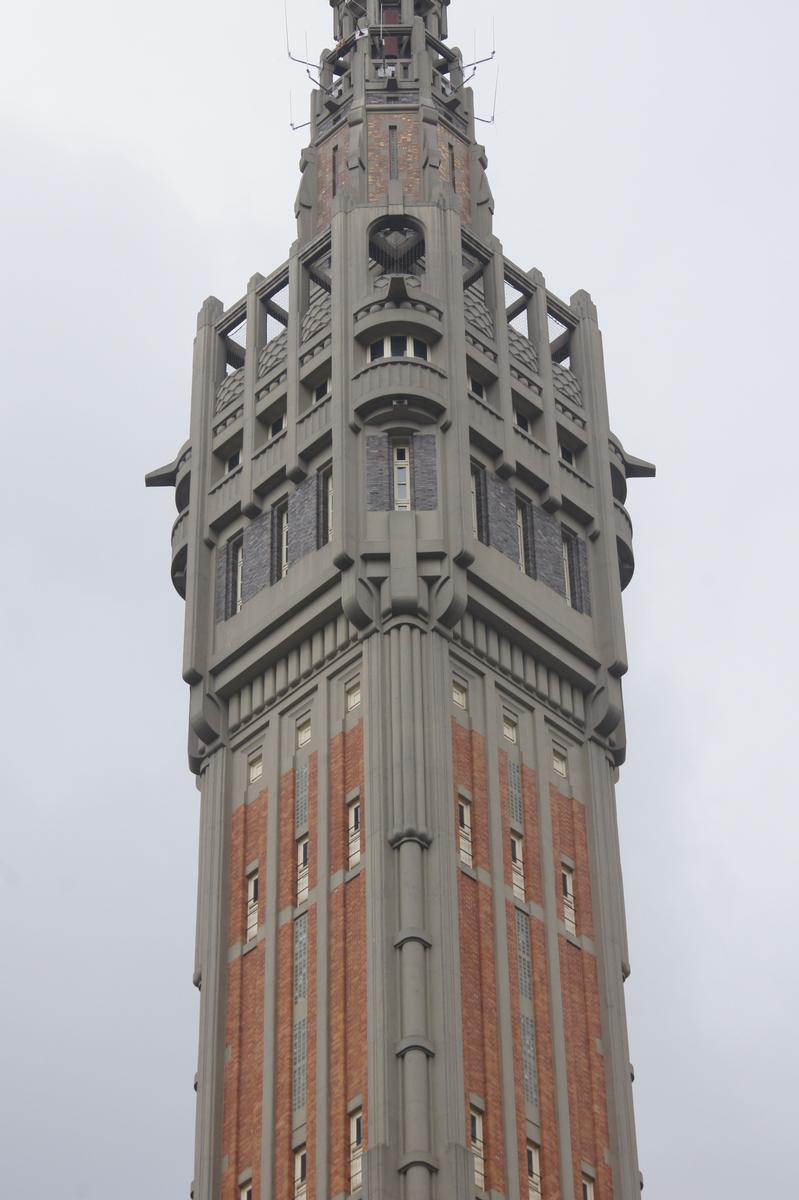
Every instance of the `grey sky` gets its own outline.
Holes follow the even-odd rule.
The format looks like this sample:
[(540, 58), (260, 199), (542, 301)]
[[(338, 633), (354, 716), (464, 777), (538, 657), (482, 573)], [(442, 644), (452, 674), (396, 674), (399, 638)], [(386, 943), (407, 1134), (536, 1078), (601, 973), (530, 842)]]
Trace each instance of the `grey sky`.
[[(288, 91), (302, 120), (309, 83), (285, 58), (279, 0), (140, 0), (133, 6), (97, 0), (5, 2), (0, 53), (0, 242), (5, 543), (0, 636), (3, 668), (0, 869), (0, 1193), (11, 1196), (57, 1189), (63, 1200), (168, 1200), (187, 1195), (192, 1169), (196, 996), (192, 989), (197, 797), (185, 765), (186, 695), (180, 679), (182, 607), (168, 580), (172, 495), (143, 492), (143, 472), (169, 460), (186, 437), (194, 313), (209, 292), (233, 303), (256, 270), (266, 273), (288, 254), (302, 135), (288, 130)], [(517, 263), (540, 266), (562, 296), (586, 286), (597, 301), (605, 337), (612, 424), (630, 452), (658, 462), (659, 480), (630, 485), (639, 570), (625, 598), (631, 670), (626, 689), (630, 754), (619, 793), (633, 971), (628, 990), (641, 1159), (649, 1200), (745, 1200), (795, 1191), (797, 1040), (796, 872), (799, 844), (795, 773), (796, 385), (791, 366), (797, 319), (796, 5), (787, 1), (675, 0), (657, 6), (632, 0), (495, 1), (501, 69), (498, 125), (485, 129), (500, 238)], [(331, 39), (328, 0), (291, 0), (294, 46), (312, 57)], [(453, 42), (490, 47), (490, 14), (477, 0), (452, 0)], [(488, 66), (479, 79), (480, 110), (489, 115), (495, 74)], [(523, 124), (530, 82), (539, 101), (529, 126)]]

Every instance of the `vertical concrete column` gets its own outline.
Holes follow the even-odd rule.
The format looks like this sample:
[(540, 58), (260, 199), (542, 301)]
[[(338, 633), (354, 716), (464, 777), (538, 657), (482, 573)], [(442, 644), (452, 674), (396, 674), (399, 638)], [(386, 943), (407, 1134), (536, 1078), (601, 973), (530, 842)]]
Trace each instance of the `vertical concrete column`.
[(588, 292), (580, 291), (571, 298), (571, 306), (579, 321), (571, 340), (571, 367), (580, 381), (584, 404), (588, 415), (589, 457), (591, 476), (597, 501), (599, 530), (592, 549), (595, 566), (591, 573), (594, 621), (603, 664), (611, 676), (619, 678), (628, 670), (616, 541), (614, 502), (608, 459), (609, 449), (609, 423), (602, 340), (598, 325), (596, 308)]
[(227, 960), (226, 934), (227, 922), (229, 821), (226, 793), (226, 749), (220, 748), (205, 763), (201, 777), (201, 864), (198, 911), (197, 977), (200, 984), (200, 1033), (197, 1090), (195, 1169), (195, 1200), (218, 1200), (221, 1175), (221, 1143), (223, 1110)]
[(514, 473), (516, 461), (513, 422), (513, 404), (511, 387), (509, 329), (505, 299), (505, 280), (504, 257), (501, 243), (494, 237), (493, 242), (494, 251), (492, 259), (485, 272), (486, 301), (494, 316), (497, 357), (499, 408), (503, 423), (503, 456), (496, 464), (497, 473), (505, 479)]
[(221, 732), (221, 714), (207, 695), (205, 680), (208, 656), (213, 645), (215, 578), (213, 543), (207, 527), (207, 499), (211, 473), (212, 423), (217, 387), (224, 375), (223, 344), (215, 326), (223, 313), (223, 305), (216, 297), (209, 297), (200, 310), (194, 347), (191, 416), (192, 459), (187, 559), (183, 678), (191, 686), (190, 722), (193, 732), (204, 742), (211, 743)]
[(485, 709), (487, 716), (486, 752), (490, 802), (489, 827), (494, 944), (504, 1137), (504, 1153), (508, 1196), (520, 1195), (518, 1144), (511, 1001), (509, 971), (505, 877), (505, 834), (501, 804), (501, 786), (497, 734), (497, 723), (501, 709), (492, 677), (487, 676), (485, 682)]
[(249, 281), (247, 295), (247, 311), (243, 431), (242, 468), (242, 505), (244, 514), (251, 517), (258, 515), (262, 506), (253, 489), (253, 455), (255, 451), (256, 409), (256, 390), (258, 378), (258, 358), (266, 339), (266, 312), (258, 297), (258, 290), (265, 278), (257, 272)]
[(624, 991), (624, 977), (627, 967), (626, 929), (613, 772), (615, 768), (605, 748), (592, 740), (587, 746), (592, 800), (588, 810), (591, 858), (591, 880), (602, 1014), (604, 1056), (613, 1178), (614, 1200), (636, 1200), (641, 1195)]
[(543, 502), (544, 507), (552, 513), (561, 506), (562, 498), (559, 470), (559, 458), (553, 370), (550, 345), (545, 277), (537, 268), (528, 273), (536, 292), (528, 309), (528, 326), (529, 336), (536, 348), (543, 391), (542, 398), (546, 447), (549, 453), (549, 488)]
[(534, 712), (535, 756), (538, 787), (540, 840), (548, 989), (552, 1044), (561, 1195), (566, 1200), (576, 1196), (572, 1152), (562, 985), (560, 970), (559, 925), (553, 827), (550, 792), (551, 774), (551, 749), (549, 736), (543, 712), (539, 709)]
[(398, 856), (399, 927), (394, 937), (399, 959), (400, 1004), (400, 1040), (396, 1051), (401, 1060), (402, 1123), (402, 1154), (400, 1167), (405, 1176), (404, 1200), (428, 1200), (432, 1195), (433, 1158), (428, 1061), (433, 1052), (428, 1027), (427, 953), (431, 943), (426, 927), (425, 855), (431, 841), (428, 829), (424, 761), (424, 710), (421, 630), (405, 623), (391, 630), (387, 638), (390, 663), (390, 726), (386, 731), (391, 739), (390, 789), (394, 819), (391, 844)]
[(305, 286), (304, 270), (296, 242), (293, 247), (289, 265), (289, 318), (287, 330), (287, 446), (286, 450), (287, 474), (293, 482), (300, 482), (306, 475), (305, 465), (297, 458), (297, 420), (299, 413), (300, 379), (300, 364), (299, 360), (302, 318), (305, 308), (303, 301)]

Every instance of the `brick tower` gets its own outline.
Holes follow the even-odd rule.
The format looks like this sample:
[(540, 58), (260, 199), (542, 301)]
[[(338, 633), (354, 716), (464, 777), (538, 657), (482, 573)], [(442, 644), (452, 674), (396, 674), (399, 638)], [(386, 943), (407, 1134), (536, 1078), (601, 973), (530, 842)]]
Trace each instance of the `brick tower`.
[(245, 297), (228, 308), (212, 297), (200, 310), (195, 346), (190, 437), (171, 464), (147, 476), (151, 486), (174, 486), (179, 515), (172, 531), (172, 579), (186, 606), (184, 677), (190, 688), (189, 760), (202, 796), (196, 978), (201, 994), (194, 1200), (332, 1200), (360, 1194), (372, 1200), (632, 1200), (640, 1193), (623, 988), (628, 969), (614, 787), (625, 750), (621, 682), (626, 666), (621, 593), (633, 574), (632, 529), (624, 504), (628, 478), (654, 474), (610, 433), (597, 309), (584, 290), (565, 302), (548, 291), (542, 273), (513, 265), (492, 230), (494, 206), (462, 56), (447, 44), (447, 0), (333, 0), (336, 45), (322, 54), (296, 208), (298, 235), (286, 264), (251, 280)]

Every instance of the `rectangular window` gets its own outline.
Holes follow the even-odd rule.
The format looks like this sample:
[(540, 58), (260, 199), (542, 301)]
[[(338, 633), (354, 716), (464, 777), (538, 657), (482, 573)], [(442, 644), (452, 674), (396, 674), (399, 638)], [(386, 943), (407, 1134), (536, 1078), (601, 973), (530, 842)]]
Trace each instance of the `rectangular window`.
[(317, 403), (322, 401), (331, 395), (331, 382), (329, 377), (316, 386), (314, 390), (314, 401)]
[(552, 763), (554, 772), (562, 778), (568, 778), (568, 752), (563, 748), (556, 745), (553, 749), (553, 758)]
[(307, 1154), (306, 1149), (304, 1146), (295, 1151), (294, 1192), (294, 1200), (307, 1200)]
[(540, 1158), (540, 1149), (534, 1142), (527, 1142), (527, 1166), (528, 1200), (541, 1200), (542, 1192)]
[(507, 714), (503, 716), (503, 736), (513, 744), (517, 744), (518, 740), (518, 723)]
[(395, 180), (399, 179), (398, 145), (398, 131), (396, 126), (389, 126), (389, 159), (390, 179)]
[(240, 1188), (240, 1200), (253, 1200), (253, 1189), (252, 1184), (246, 1184)]
[(474, 1173), (475, 1187), (481, 1191), (485, 1191), (485, 1147), (483, 1133), (483, 1114), (477, 1109), (471, 1106), (470, 1113), (470, 1143), (474, 1164)]
[(561, 869), (562, 890), (564, 911), (564, 923), (568, 932), (576, 936), (577, 931), (574, 883), (574, 872), (572, 868), (564, 864)]
[(225, 474), (230, 474), (237, 470), (240, 467), (242, 459), (242, 453), (241, 449), (238, 449), (230, 455), (226, 461), (225, 470)]
[(468, 690), (466, 685), (457, 680), (453, 680), (452, 689), (452, 701), (458, 707), (465, 710), (468, 708)]
[(360, 863), (361, 859), (361, 806), (360, 799), (356, 799), (349, 804), (347, 812), (348, 826), (348, 868), (352, 869)]
[(332, 178), (332, 197), (335, 198), (337, 194), (338, 186), (339, 162), (339, 148), (336, 144), (332, 150), (332, 166), (331, 170)]
[(350, 1115), (350, 1194), (354, 1195), (363, 1187), (363, 1115), (362, 1110), (358, 1109)]
[(394, 335), (389, 338), (389, 348), (391, 357), (405, 357), (408, 352), (408, 337), (405, 335)]
[(297, 748), (302, 749), (306, 747), (310, 744), (312, 733), (311, 719), (308, 717), (301, 720), (297, 725)]
[(257, 936), (259, 917), (259, 876), (257, 870), (247, 877), (246, 935), (246, 939), (248, 943), (254, 940)]
[(289, 522), (288, 517), (288, 503), (286, 502), (277, 508), (277, 532), (278, 578), (285, 578), (288, 573), (289, 566), (288, 539)]
[(308, 900), (309, 888), (310, 841), (308, 837), (304, 837), (297, 842), (297, 906)]
[(270, 439), (274, 439), (284, 432), (286, 425), (286, 418), (285, 414), (282, 414), (273, 420), (270, 425)]
[(486, 490), (485, 469), (479, 464), (473, 462), (471, 466), (471, 498), (473, 533), (476, 538), (483, 544), (488, 544), (487, 494)]
[(582, 1181), (581, 1200), (594, 1200), (594, 1181), (583, 1174)]
[(469, 375), (469, 390), (476, 396), (481, 399), (485, 399), (485, 389), (484, 385), (473, 377)]
[(513, 892), (516, 897), (524, 901), (526, 897), (523, 850), (523, 839), (519, 836), (512, 833), (510, 841), (512, 882)]
[(429, 362), (429, 346), (423, 339), (414, 337), (410, 335), (389, 335), (378, 340), (370, 345), (369, 354), (370, 362), (380, 361), (386, 358), (401, 358), (410, 357)]
[(562, 550), (565, 598), (570, 607), (578, 608), (575, 588), (576, 572), (575, 554), (576, 548), (576, 538), (569, 532), (563, 529), (562, 536)]
[(560, 446), (560, 459), (570, 466), (574, 467), (575, 463), (575, 454), (573, 450), (562, 444)]
[(263, 774), (263, 759), (262, 755), (258, 754), (249, 759), (248, 764), (248, 777), (249, 783), (254, 783), (261, 779)]
[(530, 434), (530, 423), (529, 418), (522, 413), (517, 410), (514, 413), (516, 426), (524, 432)]
[(472, 825), (471, 814), (471, 804), (463, 798), (459, 798), (458, 805), (459, 847), (459, 855), (461, 862), (470, 867), (473, 865)]
[(394, 442), (393, 447), (393, 472), (394, 506), (395, 511), (411, 511), (411, 453), (410, 442)]
[(457, 193), (456, 165), (455, 150), (454, 145), (450, 143), (448, 147), (450, 180), (453, 191)]
[(360, 680), (356, 680), (346, 686), (346, 708), (349, 713), (361, 704), (361, 687)]

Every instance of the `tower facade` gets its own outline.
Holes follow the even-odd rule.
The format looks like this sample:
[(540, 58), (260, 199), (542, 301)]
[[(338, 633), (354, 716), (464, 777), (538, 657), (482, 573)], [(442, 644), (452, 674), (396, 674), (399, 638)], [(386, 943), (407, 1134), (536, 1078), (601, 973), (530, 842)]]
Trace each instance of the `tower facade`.
[(212, 297), (200, 309), (195, 345), (190, 436), (172, 463), (148, 476), (150, 486), (174, 486), (178, 516), (172, 531), (172, 579), (185, 604), (184, 677), (190, 689), (189, 760), (202, 797), (195, 984), (201, 990), (194, 1200), (474, 1200), (633, 1200), (640, 1191), (623, 989), (628, 967), (614, 789), (625, 746), (621, 682), (626, 663), (621, 593), (633, 574), (632, 529), (625, 505), (628, 478), (654, 474), (610, 433), (597, 309), (585, 291), (564, 302), (548, 290), (542, 273), (510, 263), (493, 231), (494, 206), (462, 56), (447, 44), (447, 0), (333, 0), (336, 46), (322, 54), (296, 206), (298, 236), (287, 260), (228, 308)]

